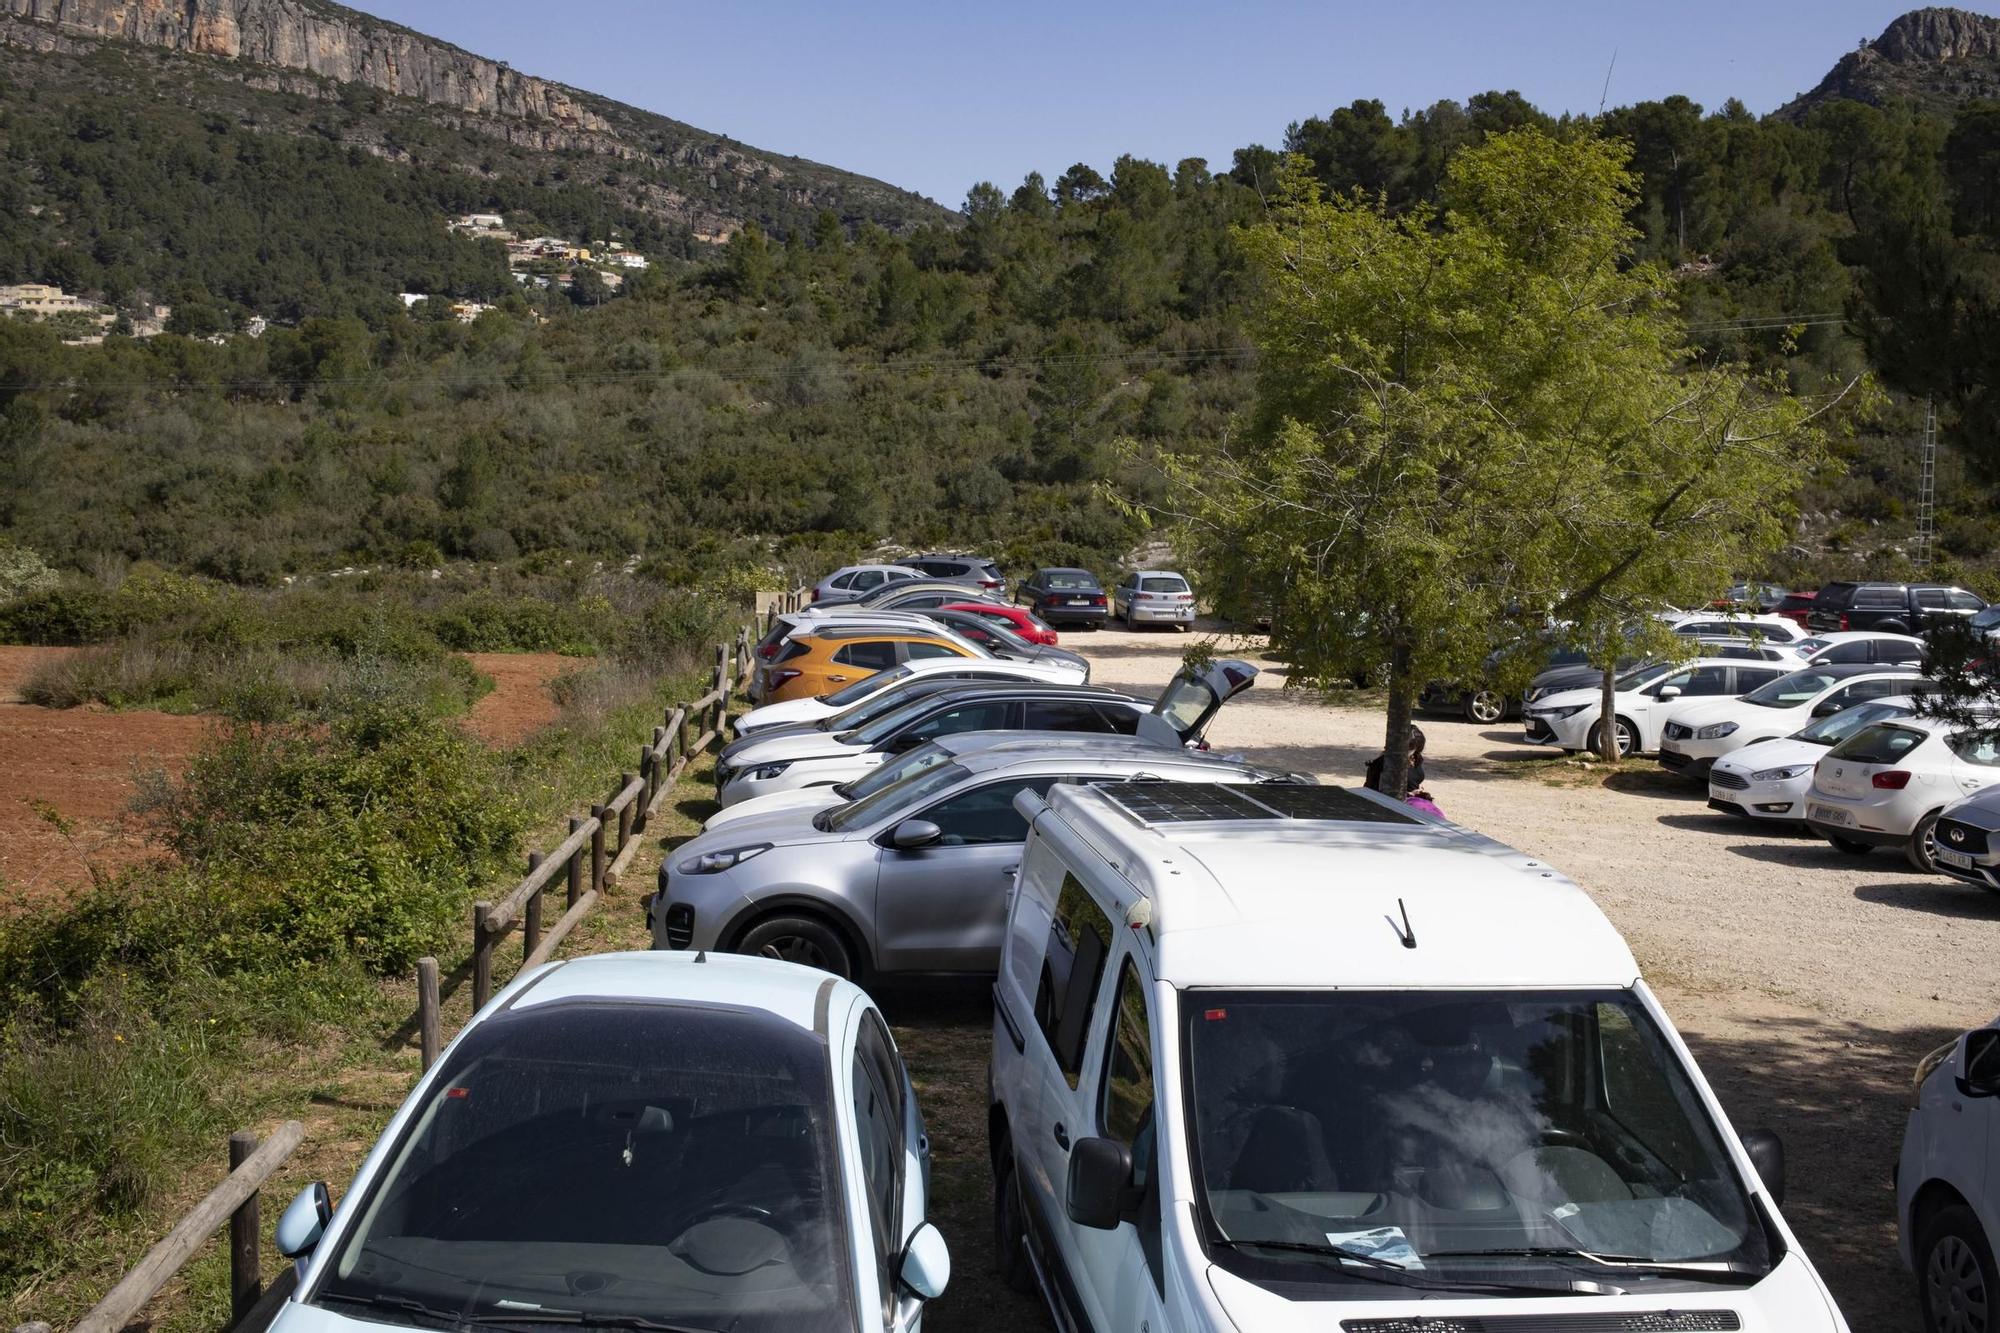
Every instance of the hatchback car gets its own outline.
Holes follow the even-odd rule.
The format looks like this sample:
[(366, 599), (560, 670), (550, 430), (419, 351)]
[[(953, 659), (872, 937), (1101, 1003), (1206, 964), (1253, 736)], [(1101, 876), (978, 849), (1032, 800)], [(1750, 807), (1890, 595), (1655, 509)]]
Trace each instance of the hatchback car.
[(1031, 607), (1043, 620), (1052, 625), (1070, 624), (1093, 630), (1100, 628), (1108, 617), (1108, 597), (1095, 575), (1085, 570), (1070, 568), (1050, 568), (1037, 571), (1017, 589), (1016, 600)]
[(739, 738), (780, 726), (808, 726), (838, 714), (904, 682), (925, 679), (942, 681), (1011, 680), (1080, 685), (1088, 683), (1089, 671), (1087, 663), (1080, 669), (1065, 660), (1024, 662), (1000, 659), (958, 658), (930, 658), (906, 662), (851, 683), (827, 694), (763, 705), (736, 717), (733, 730)]
[(1194, 594), (1186, 578), (1177, 572), (1156, 570), (1129, 572), (1113, 589), (1111, 607), (1113, 616), (1123, 621), (1128, 628), (1136, 628), (1143, 624), (1165, 624), (1184, 632), (1194, 623), (1196, 609)]
[(1056, 631), (1025, 608), (1013, 605), (981, 601), (975, 602), (945, 602), (939, 609), (969, 613), (1005, 623), (1017, 634), (1028, 642), (1050, 646), (1058, 645), (1059, 637)]
[(1947, 808), (1937, 822), (1934, 838), (1936, 868), (1955, 878), (2000, 893), (2000, 785), (1991, 786)]
[(922, 577), (918, 571), (908, 566), (878, 563), (847, 566), (835, 571), (819, 582), (812, 590), (811, 599), (814, 604), (831, 605), (854, 600), (887, 584), (905, 581)]
[(2000, 1243), (2000, 1018), (1990, 1025), (1971, 1031), (1926, 1055), (1917, 1067), (1910, 1113), (1895, 1174), (1899, 1251), (1904, 1264), (1914, 1272), (1924, 1333), (1990, 1333), (2000, 1325), (2000, 1266), (1995, 1259), (1996, 1243)]
[(1715, 761), (1708, 774), (1708, 808), (1752, 819), (1777, 821), (1803, 828), (1806, 798), (1816, 765), (1831, 747), (1870, 724), (1915, 715), (1916, 700), (1906, 695), (1862, 703), (1815, 721), (1786, 737), (1749, 742)]
[(902, 561), (908, 566), (918, 570), (926, 577), (964, 583), (976, 587), (993, 596), (1004, 598), (1009, 592), (1007, 580), (996, 562), (988, 558), (960, 553), (927, 553)]
[[(1669, 715), (1682, 701), (1735, 697), (1787, 674), (1788, 666), (1781, 664), (1704, 658), (1682, 663), (1648, 663), (1623, 674), (1614, 681), (1614, 727), (1618, 753), (1623, 756), (1656, 752)], [(1524, 708), (1524, 737), (1529, 743), (1554, 746), (1573, 752), (1598, 749), (1602, 691), (1594, 686), (1546, 695)]]
[(1934, 691), (1934, 684), (1917, 676), (1917, 667), (1863, 664), (1802, 667), (1737, 698), (1690, 704), (1676, 711), (1663, 727), (1658, 762), (1669, 771), (1704, 780), (1717, 759), (1753, 741), (1777, 738), (1798, 730), (1804, 720), (1825, 718), (1870, 700)]
[(521, 975), (464, 1027), (397, 1112), (336, 1211), (322, 1183), (307, 1187), (276, 1225), (279, 1250), (306, 1263), (299, 1285), (272, 1324), (281, 1333), (366, 1333), (386, 1325), (458, 1329), (549, 1324), (590, 1328), (911, 1333), (949, 1278), (949, 1255), (928, 1220), (928, 1143), (913, 1089), (881, 1013), (863, 991), (826, 973), (763, 958), (623, 952), (546, 965)]
[(1966, 796), (2000, 782), (2000, 743), (1988, 729), (1966, 730), (1940, 719), (1914, 717), (1873, 724), (1836, 745), (1817, 765), (1807, 799), (1807, 821), (1813, 830), (1842, 852), (1862, 854), (1882, 846), (1901, 847), (1912, 865), (1925, 872), (1935, 869), (1934, 827), (1945, 808)]
[(958, 756), (859, 800), (814, 811), (791, 809), (730, 823), (682, 845), (663, 863), (649, 913), (656, 948), (766, 952), (841, 974), (993, 973), (1027, 824), (1013, 803), (1022, 791), (1046, 792), (1054, 783), (1258, 783), (1282, 776), (1249, 765), (1118, 738), (1068, 736), (1001, 746)]
[(757, 696), (759, 702), (771, 703), (816, 697), (876, 673), (913, 660), (982, 658), (988, 655), (981, 648), (963, 642), (940, 627), (929, 630), (828, 626), (802, 637), (791, 638), (760, 672), (762, 687)]

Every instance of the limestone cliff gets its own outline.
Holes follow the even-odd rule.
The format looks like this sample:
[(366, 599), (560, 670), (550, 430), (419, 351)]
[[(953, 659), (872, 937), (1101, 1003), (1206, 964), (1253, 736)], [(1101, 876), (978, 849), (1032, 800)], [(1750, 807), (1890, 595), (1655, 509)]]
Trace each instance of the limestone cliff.
[(1846, 99), (1876, 105), (1904, 102), (1948, 114), (1954, 106), (1973, 99), (2000, 96), (2000, 19), (1951, 8), (1925, 8), (1906, 13), (1893, 21), (1879, 37), (1844, 55), (1818, 86), (1777, 111), (1782, 118), (1801, 119), (1816, 106)]

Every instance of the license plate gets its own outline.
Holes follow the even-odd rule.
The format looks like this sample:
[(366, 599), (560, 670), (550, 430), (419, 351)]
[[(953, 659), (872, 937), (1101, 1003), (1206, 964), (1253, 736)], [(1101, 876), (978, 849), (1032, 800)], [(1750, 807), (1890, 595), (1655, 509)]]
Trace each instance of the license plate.
[(1814, 803), (1809, 806), (1809, 818), (1824, 823), (1839, 825), (1848, 825), (1853, 823), (1853, 816), (1845, 809)]
[(1709, 799), (1722, 801), (1735, 804), (1734, 794), (1723, 788), (1711, 784), (1708, 789)]
[(1091, 604), (1089, 598), (1072, 598), (1069, 602), (1070, 605), (1077, 606), (1087, 606)]
[(1974, 864), (1972, 855), (1938, 846), (1935, 850), (1936, 859), (1940, 862), (1957, 868), (1969, 870), (1973, 868)]

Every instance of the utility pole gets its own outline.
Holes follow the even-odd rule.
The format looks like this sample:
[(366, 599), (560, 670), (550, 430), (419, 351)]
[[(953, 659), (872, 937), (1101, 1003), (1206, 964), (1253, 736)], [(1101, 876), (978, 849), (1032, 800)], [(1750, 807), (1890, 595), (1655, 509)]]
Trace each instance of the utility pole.
[(1920, 489), (1918, 504), (1915, 563), (1920, 573), (1928, 573), (1931, 567), (1935, 530), (1936, 419), (1933, 399), (1927, 394), (1921, 453)]

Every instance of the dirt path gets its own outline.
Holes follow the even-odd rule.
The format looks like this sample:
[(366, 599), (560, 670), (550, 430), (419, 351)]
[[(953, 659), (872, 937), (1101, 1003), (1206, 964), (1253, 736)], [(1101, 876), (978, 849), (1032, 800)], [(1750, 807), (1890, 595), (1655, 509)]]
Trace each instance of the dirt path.
[(517, 744), (533, 732), (555, 720), (559, 710), (547, 687), (554, 678), (587, 665), (588, 660), (551, 653), (473, 653), (465, 655), (478, 671), (494, 680), (496, 688), (475, 704), (466, 719), (474, 732), (491, 745), (506, 747)]
[[(1492, 728), (1426, 716), (1428, 788), (1450, 817), (1548, 860), (1588, 889), (1628, 940), (1740, 1130), (1769, 1125), (1787, 1139), (1791, 1187), (1784, 1210), (1858, 1331), (1915, 1333), (1912, 1281), (1896, 1264), (1891, 1172), (1899, 1148), (1911, 1070), (1924, 1052), (2000, 1012), (2000, 896), (1911, 870), (1899, 855), (1847, 858), (1813, 837), (1771, 834), (1709, 811), (1696, 785), (1645, 772), (1561, 786), (1519, 770), (1545, 753), (1521, 741), (1518, 722)], [(1254, 689), (1222, 709), (1208, 735), (1216, 749), (1351, 785), (1382, 746), (1381, 714), (1283, 690), (1283, 666), (1247, 653), (1267, 671)], [(1093, 683), (1156, 690), (1172, 675), (1189, 640), (1184, 634), (1105, 631), (1065, 640), (1093, 661)], [(1243, 656), (1246, 643), (1224, 641), (1221, 650)]]

